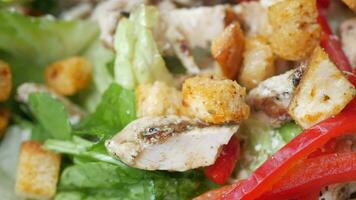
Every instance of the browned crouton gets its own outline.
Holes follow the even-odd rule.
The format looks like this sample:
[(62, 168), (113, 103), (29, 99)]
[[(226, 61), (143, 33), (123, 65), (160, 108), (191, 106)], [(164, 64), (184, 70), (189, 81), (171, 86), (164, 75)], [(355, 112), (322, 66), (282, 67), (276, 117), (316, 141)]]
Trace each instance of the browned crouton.
[(0, 139), (3, 136), (6, 130), (10, 120), (10, 111), (8, 109), (4, 108), (0, 108)]
[(137, 112), (138, 117), (152, 116), (175, 115), (179, 115), (182, 104), (182, 99), (180, 91), (173, 87), (169, 86), (163, 82), (156, 81), (152, 84), (148, 84), (140, 85), (136, 88)]
[(239, 74), (239, 78), (238, 79), (241, 84), (248, 89), (251, 89), (255, 87), (262, 81), (274, 75), (275, 71), (274, 62), (274, 57), (272, 49), (267, 43), (265, 39), (260, 37), (254, 37), (246, 39), (245, 50), (243, 54), (243, 62), (241, 70)]
[(355, 12), (356, 12), (356, 0), (343, 0), (344, 3), (351, 9)]
[(201, 119), (208, 123), (219, 124), (230, 122), (239, 122), (242, 120), (247, 118), (249, 114), (249, 108), (245, 101), (246, 90), (234, 81), (212, 76), (196, 76), (196, 77), (188, 79), (184, 82), (182, 90), (183, 100), (183, 105), (186, 109), (187, 116), (188, 115), (195, 118)]
[(17, 170), (16, 184), (15, 188), (16, 194), (22, 197), (32, 199), (50, 199), (54, 196), (56, 191), (56, 187), (58, 179), (60, 167), (60, 156), (50, 151), (44, 149), (40, 143), (33, 141), (26, 141), (21, 146)]
[(45, 75), (47, 85), (52, 89), (59, 94), (64, 95), (72, 95), (76, 93), (80, 90), (86, 87), (90, 81), (91, 77), (91, 67), (89, 63), (85, 59), (81, 57), (74, 57), (58, 61), (50, 65), (46, 68)]
[(272, 5), (268, 10), (268, 18), (272, 28), (272, 32), (269, 38), (274, 53), (284, 59), (291, 60), (300, 60), (310, 55), (318, 44), (320, 35), (320, 26), (318, 25), (316, 20), (318, 15), (316, 4), (316, 0), (284, 0)]
[(12, 85), (12, 79), (11, 70), (9, 64), (1, 60), (0, 61), (0, 101), (4, 101), (8, 99), (11, 93)]
[(244, 48), (244, 36), (242, 31), (238, 22), (236, 22), (229, 25), (216, 39), (212, 41), (211, 51), (213, 56), (219, 64), (224, 75), (228, 78), (234, 80), (237, 78), (237, 74), (240, 69), (242, 61), (242, 56)]

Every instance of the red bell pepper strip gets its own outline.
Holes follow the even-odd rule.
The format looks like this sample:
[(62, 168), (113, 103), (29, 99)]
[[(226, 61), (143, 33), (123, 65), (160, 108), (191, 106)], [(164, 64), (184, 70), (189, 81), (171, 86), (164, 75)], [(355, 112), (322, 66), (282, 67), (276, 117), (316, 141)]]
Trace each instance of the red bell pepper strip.
[(356, 132), (356, 111), (350, 111), (348, 112), (343, 112), (335, 116), (325, 120), (310, 128), (305, 130), (277, 152), (261, 166), (246, 180), (236, 187), (230, 192), (222, 196), (216, 197), (216, 199), (238, 199), (247, 200), (256, 199), (266, 192), (272, 189), (273, 186), (280, 180), (282, 176), (288, 173), (290, 169), (318, 148), (322, 147), (326, 142), (333, 138), (352, 132)]
[(319, 10), (324, 9), (325, 10), (329, 8), (330, 4), (330, 0), (317, 0), (317, 6)]
[(321, 45), (325, 50), (329, 56), (330, 58), (340, 70), (351, 72), (352, 69), (347, 57), (346, 56), (343, 51), (341, 45), (341, 44), (337, 36), (333, 35), (322, 34), (321, 39)]
[(291, 173), (285, 176), (274, 186), (272, 190), (261, 197), (260, 199), (267, 200), (271, 199), (276, 200), (281, 200), (295, 197), (301, 194), (309, 194), (319, 190), (323, 187), (329, 185), (338, 183), (354, 181), (356, 178), (356, 152), (349, 152), (347, 153), (340, 153), (330, 154), (311, 159), (307, 159), (302, 162), (294, 167)]
[(352, 70), (351, 66), (348, 59), (342, 49), (340, 39), (339, 41), (338, 37), (332, 34), (332, 31), (327, 21), (326, 17), (321, 9), (319, 9), (319, 15), (317, 19), (318, 22), (321, 27), (322, 31), (321, 35), (320, 44), (325, 50), (329, 56), (330, 58), (340, 70), (351, 72)]
[(228, 144), (224, 146), (219, 156), (214, 164), (205, 168), (204, 172), (206, 177), (212, 181), (218, 184), (224, 184), (226, 181), (231, 175), (235, 167), (236, 163), (239, 158), (240, 152), (240, 146), (239, 142), (237, 138), (233, 136), (230, 140)]

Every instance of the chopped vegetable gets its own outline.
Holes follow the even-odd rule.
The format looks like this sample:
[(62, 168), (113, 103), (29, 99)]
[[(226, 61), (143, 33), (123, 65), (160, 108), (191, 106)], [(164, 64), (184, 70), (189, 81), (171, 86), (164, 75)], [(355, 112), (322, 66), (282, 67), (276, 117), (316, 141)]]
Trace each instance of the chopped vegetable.
[(278, 129), (278, 130), (285, 142), (289, 142), (294, 138), (300, 133), (302, 132), (302, 128), (296, 124), (292, 122), (290, 122), (283, 125), (283, 126)]
[(128, 90), (123, 88), (119, 85), (115, 83), (112, 83), (103, 95), (101, 101), (96, 108), (95, 112), (86, 117), (81, 123), (75, 132), (78, 134), (86, 134), (100, 136), (111, 136), (115, 134), (136, 118), (136, 107), (135, 94), (133, 90)]
[(37, 138), (32, 138), (39, 140), (50, 138), (58, 139), (67, 140), (71, 138), (71, 128), (67, 112), (63, 104), (58, 100), (53, 98), (50, 94), (44, 93), (32, 93), (29, 97), (29, 101), (30, 107), (32, 112), (39, 124), (39, 128), (42, 130), (41, 133), (46, 135), (38, 136), (37, 134)]
[(223, 185), (228, 179), (231, 175), (239, 158), (240, 150), (240, 146), (239, 142), (236, 137), (233, 136), (227, 145), (223, 146), (222, 150), (219, 156), (213, 165), (206, 167), (204, 171), (205, 175), (211, 180), (216, 183)]
[(270, 199), (277, 200), (281, 200), (298, 196), (302, 194), (306, 195), (320, 190), (320, 188), (330, 185), (338, 183), (348, 182), (352, 181), (356, 179), (356, 152), (350, 152), (348, 153), (335, 153), (322, 156), (305, 160), (298, 164), (293, 168), (291, 173), (284, 176), (277, 184), (273, 186), (273, 190), (267, 193), (260, 198), (266, 200)]
[(356, 125), (354, 122), (356, 119), (356, 112), (342, 112), (334, 117), (327, 119), (312, 127), (303, 131), (289, 143), (276, 153), (252, 174), (247, 180), (242, 182), (241, 184), (223, 197), (216, 197), (220, 199), (256, 199), (269, 190), (286, 174), (299, 162), (315, 150), (323, 145), (332, 138), (334, 138), (344, 134), (356, 131)]
[(134, 89), (139, 84), (143, 84), (152, 83), (156, 80), (162, 81), (172, 85), (172, 76), (165, 66), (164, 61), (159, 52), (156, 44), (154, 40), (152, 31), (158, 21), (158, 10), (153, 7), (141, 6), (131, 14), (129, 19), (121, 19), (116, 30), (115, 41), (115, 45), (116, 55), (114, 71), (115, 71), (115, 81), (125, 88), (128, 89)]

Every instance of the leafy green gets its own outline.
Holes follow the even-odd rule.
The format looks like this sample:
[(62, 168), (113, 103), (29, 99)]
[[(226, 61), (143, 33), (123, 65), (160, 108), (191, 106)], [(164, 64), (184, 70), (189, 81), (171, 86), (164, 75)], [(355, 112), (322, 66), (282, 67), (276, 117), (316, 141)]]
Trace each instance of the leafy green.
[(264, 162), (279, 149), (286, 144), (285, 142), (279, 133), (279, 131), (272, 128), (266, 124), (263, 123), (257, 119), (253, 115), (249, 119), (245, 121), (241, 128), (241, 136), (245, 139), (243, 159), (242, 166), (246, 173), (250, 173), (260, 166)]
[(100, 101), (101, 96), (107, 89), (114, 80), (113, 78), (113, 74), (110, 69), (113, 64), (114, 58), (114, 53), (108, 49), (104, 47), (102, 43), (97, 39), (87, 50), (83, 55), (87, 60), (91, 63), (93, 72), (92, 75), (92, 82), (91, 86), (87, 90), (80, 92), (77, 96), (77, 102), (85, 108), (91, 112), (93, 112)]
[(29, 103), (33, 114), (37, 120), (40, 126), (36, 126), (35, 132), (38, 139), (41, 139), (40, 133), (44, 131), (51, 137), (45, 137), (47, 136), (41, 137), (45, 139), (50, 138), (65, 140), (71, 139), (71, 126), (69, 121), (67, 112), (63, 104), (58, 100), (54, 98), (48, 93), (32, 93), (29, 97)]
[(124, 18), (120, 20), (116, 31), (115, 40), (115, 44), (116, 56), (114, 69), (115, 75), (115, 81), (124, 87), (129, 89), (133, 89), (139, 84), (150, 83), (156, 80), (172, 83), (172, 77), (166, 67), (163, 59), (159, 52), (152, 33), (152, 30), (156, 25), (158, 21), (158, 10), (153, 7), (140, 6), (139, 8), (132, 12), (129, 19)]
[(284, 124), (282, 127), (281, 126), (278, 130), (284, 140), (284, 141), (288, 143), (290, 141), (296, 136), (300, 133), (302, 132), (302, 128), (296, 124), (292, 122)]
[(112, 83), (103, 95), (101, 101), (97, 107), (94, 113), (88, 116), (81, 124), (76, 132), (78, 134), (84, 134), (102, 136), (111, 136), (119, 131), (136, 118), (135, 102), (135, 94), (133, 90), (128, 90), (123, 88), (119, 85), (115, 83)]
[[(65, 169), (60, 179), (59, 187), (63, 190), (91, 191), (89, 189), (95, 189), (95, 191), (115, 192), (116, 197), (120, 197), (123, 199), (128, 199), (137, 198), (137, 195), (141, 196), (142, 195), (155, 199), (165, 199), (169, 198), (174, 199), (187, 199), (196, 193), (201, 183), (204, 179), (201, 173), (193, 172), (183, 173), (179, 174), (175, 173), (171, 174), (164, 172), (151, 172), (124, 167), (101, 162), (89, 162), (91, 163), (78, 164)], [(136, 192), (136, 195), (132, 196), (132, 192)], [(101, 192), (95, 192), (97, 196)], [(104, 195), (105, 193), (100, 194)]]
[(57, 20), (49, 17), (35, 18), (21, 15), (17, 13), (4, 10), (0, 10), (0, 58), (10, 63), (12, 68), (14, 84), (16, 86), (25, 81), (43, 82), (43, 69), (48, 63), (56, 60), (70, 56), (77, 55), (87, 48), (87, 46), (98, 36), (98, 28), (93, 22), (85, 21), (67, 21)]

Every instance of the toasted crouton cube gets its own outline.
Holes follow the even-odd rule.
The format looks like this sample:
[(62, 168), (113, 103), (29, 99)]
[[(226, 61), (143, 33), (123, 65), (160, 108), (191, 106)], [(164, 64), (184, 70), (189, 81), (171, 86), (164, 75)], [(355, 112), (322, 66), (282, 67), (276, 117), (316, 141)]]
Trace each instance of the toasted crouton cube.
[(3, 136), (6, 130), (10, 120), (10, 111), (8, 109), (4, 108), (0, 108), (0, 139)]
[(196, 76), (185, 81), (182, 89), (183, 101), (183, 105), (186, 109), (186, 112), (189, 116), (203, 120), (208, 123), (219, 124), (231, 122), (235, 122), (237, 123), (248, 117), (250, 111), (248, 106), (245, 101), (246, 90), (234, 81), (212, 76)]
[(139, 85), (136, 90), (137, 108), (137, 117), (153, 116), (174, 115), (180, 115), (180, 110), (182, 106), (182, 99), (181, 94), (176, 88), (169, 86), (163, 82), (157, 81), (152, 84)]
[(60, 156), (50, 151), (44, 149), (40, 143), (33, 141), (25, 141), (21, 146), (17, 170), (16, 184), (15, 187), (16, 194), (22, 197), (32, 199), (50, 199), (54, 196), (56, 191), (56, 187), (58, 179), (60, 167)]
[(356, 94), (356, 91), (354, 87), (343, 74), (330, 60), (322, 48), (318, 47), (314, 52), (312, 56), (308, 67), (304, 73), (300, 83), (297, 88), (288, 109), (288, 112), (297, 123), (303, 127), (307, 128), (327, 118), (340, 112)]
[(300, 60), (310, 55), (318, 44), (320, 35), (320, 27), (317, 23), (317, 19), (318, 13), (316, 5), (316, 0), (283, 0), (268, 8), (268, 18), (272, 28), (272, 32), (269, 38), (274, 53), (283, 58), (289, 60)]
[(217, 38), (212, 41), (211, 50), (213, 56), (219, 64), (224, 75), (228, 78), (234, 80), (237, 78), (237, 74), (240, 69), (242, 61), (242, 56), (244, 48), (244, 36), (242, 31), (238, 22), (236, 22), (229, 25)]
[(10, 66), (5, 62), (0, 60), (0, 102), (8, 99), (10, 95), (12, 87), (12, 78)]
[(72, 95), (76, 93), (80, 90), (84, 88), (89, 84), (91, 77), (91, 67), (89, 63), (84, 58), (80, 57), (74, 57), (58, 61), (50, 65), (46, 68), (45, 75), (47, 85), (52, 89), (59, 94), (64, 95)]
[(356, 12), (356, 1), (354, 0), (343, 0), (344, 3), (351, 9), (355, 12)]
[(239, 79), (238, 77), (239, 82), (248, 89), (251, 89), (255, 87), (262, 81), (274, 75), (275, 71), (274, 62), (274, 57), (273, 53), (272, 48), (268, 45), (266, 40), (260, 37), (246, 38), (245, 49), (243, 56), (243, 62), (241, 70), (239, 74)]

